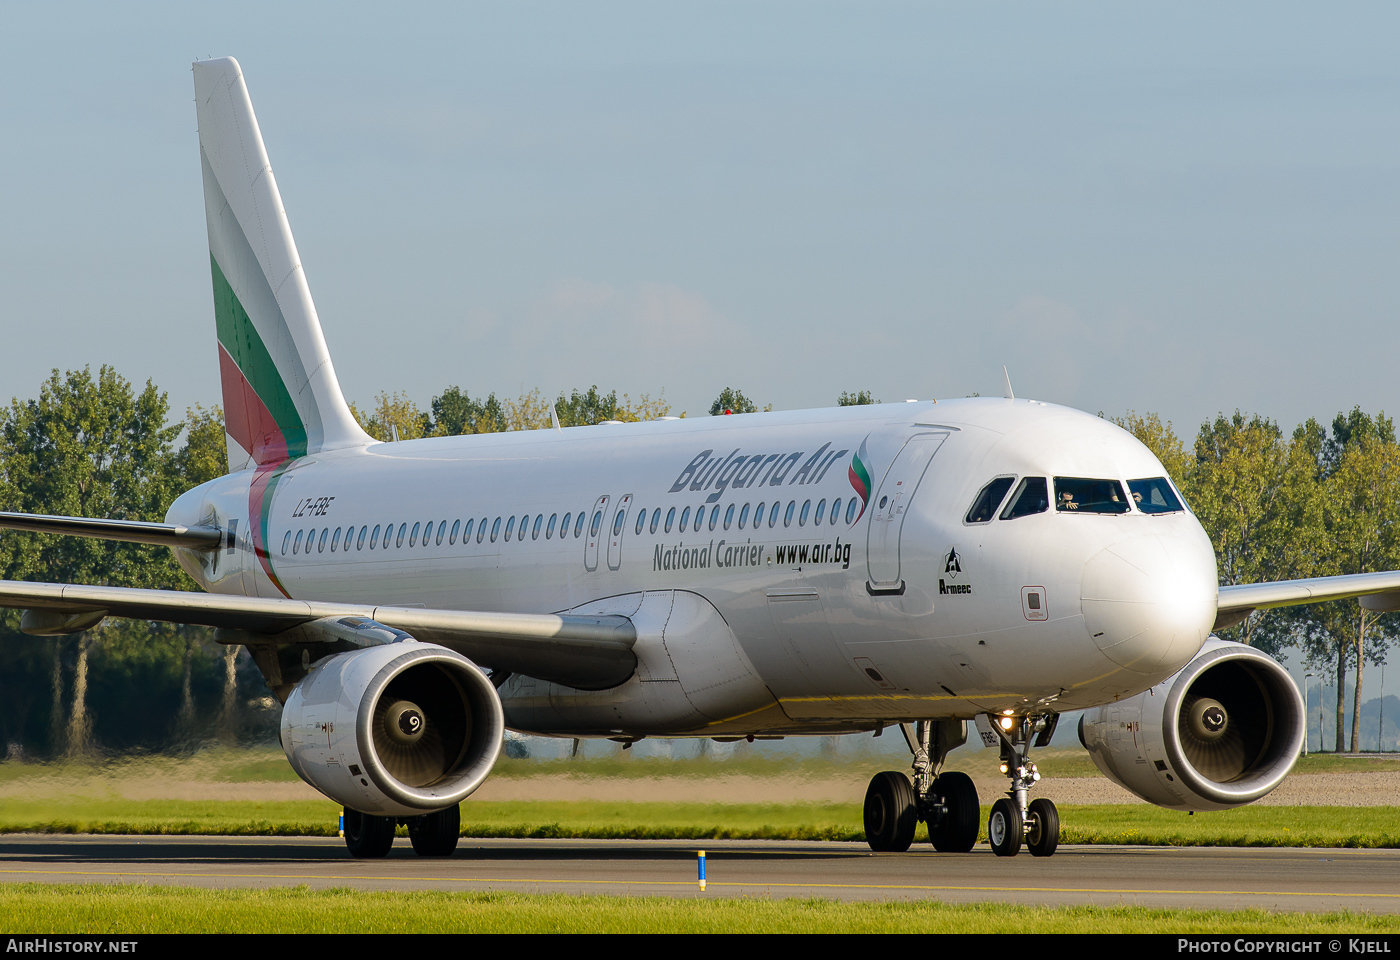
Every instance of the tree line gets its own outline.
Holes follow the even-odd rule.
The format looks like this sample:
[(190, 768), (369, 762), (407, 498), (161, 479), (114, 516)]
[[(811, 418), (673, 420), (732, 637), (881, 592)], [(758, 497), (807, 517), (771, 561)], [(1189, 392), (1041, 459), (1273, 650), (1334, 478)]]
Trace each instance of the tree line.
[[(193, 626), (110, 619), (91, 632), (56, 638), (31, 637), (19, 631), (19, 612), (0, 609), (0, 742), (7, 756), (52, 757), (190, 748), (214, 741), (228, 743), (275, 738), (278, 710), (255, 667), (236, 647), (216, 644), (211, 630)], [(179, 493), (228, 472), (222, 411), (197, 407), (173, 419), (166, 395), (150, 382), (138, 389), (107, 365), (97, 371), (53, 371), (34, 397), (0, 407), (0, 511), (159, 521)], [(551, 403), (537, 389), (505, 401), (492, 394), (474, 398), (458, 386), (448, 386), (421, 410), (403, 393), (381, 393), (366, 412), (353, 411), (369, 434), (384, 440), (542, 428), (552, 425), (551, 406), (562, 427), (670, 416), (669, 403), (643, 395), (638, 400), (593, 386), (562, 393)], [(0, 576), (6, 579), (187, 590), (198, 589), (165, 547), (0, 530)], [(753, 412), (759, 408), (739, 390), (726, 386), (710, 409), (713, 414)]]
[[(1189, 443), (1153, 413), (1113, 418), (1156, 453), (1213, 540), (1222, 585), (1400, 568), (1400, 452), (1392, 419), (1355, 409), (1324, 424), (1311, 419), (1288, 435), (1272, 419), (1238, 413), (1204, 422)], [(9, 754), (45, 757), (161, 749), (274, 737), (278, 712), (253, 664), (200, 627), (112, 619), (84, 634), (55, 638), (30, 637), (18, 631), (19, 613), (0, 610), (0, 739)], [(197, 407), (173, 419), (166, 396), (151, 381), (138, 389), (110, 368), (52, 373), (33, 398), (0, 407), (0, 510), (159, 521), (179, 493), (227, 472), (222, 411)], [(665, 399), (632, 398), (594, 386), (562, 393), (549, 402), (538, 389), (504, 401), (449, 385), (421, 410), (407, 395), (382, 393), (357, 417), (371, 435), (386, 440), (548, 427), (556, 414), (562, 426), (671, 416)], [(1336, 676), (1337, 750), (1344, 749), (1345, 687), (1352, 684), (1351, 750), (1358, 745), (1361, 683), (1365, 667), (1381, 663), (1400, 634), (1400, 615), (1364, 612), (1354, 600), (1255, 613), (1222, 633), (1276, 655), (1290, 647)], [(3, 578), (173, 589), (197, 589), (163, 547), (8, 531), (0, 532), (0, 574)], [(710, 406), (710, 415), (753, 413), (760, 408), (740, 390), (725, 386)], [(879, 402), (865, 390), (839, 395), (841, 405)]]

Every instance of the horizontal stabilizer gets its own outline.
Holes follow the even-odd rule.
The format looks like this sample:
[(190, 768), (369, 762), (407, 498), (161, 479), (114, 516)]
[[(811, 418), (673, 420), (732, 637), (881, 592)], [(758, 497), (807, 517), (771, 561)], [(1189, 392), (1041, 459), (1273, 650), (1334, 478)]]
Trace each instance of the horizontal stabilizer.
[(196, 549), (215, 549), (223, 543), (224, 531), (217, 527), (180, 525), (148, 522), (0, 512), (0, 528), (40, 533), (65, 535)]
[[(479, 665), (586, 689), (600, 689), (620, 684), (634, 673), (636, 630), (626, 617), (478, 612), (217, 595), (191, 592), (0, 580), (0, 607), (108, 616), (209, 626), (261, 634), (263, 641), (277, 643), (279, 633), (324, 617), (363, 617), (403, 631), (420, 641), (437, 643), (463, 654)], [(96, 619), (74, 617), (73, 623), (95, 624)], [(286, 642), (302, 642), (299, 635)]]

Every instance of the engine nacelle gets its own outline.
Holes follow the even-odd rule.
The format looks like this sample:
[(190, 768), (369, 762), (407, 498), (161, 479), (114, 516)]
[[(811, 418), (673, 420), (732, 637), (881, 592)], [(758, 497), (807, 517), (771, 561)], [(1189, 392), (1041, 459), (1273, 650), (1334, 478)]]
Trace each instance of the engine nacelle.
[(448, 808), (471, 794), (487, 777), (501, 749), (504, 727), (503, 709), (492, 683), (472, 662), (445, 647), (410, 640), (336, 654), (316, 663), (287, 699), (281, 721), (281, 741), (292, 767), (309, 784), (332, 799), (362, 813), (386, 816), (412, 816)]
[(1085, 711), (1079, 723), (1079, 738), (1103, 774), (1143, 799), (1160, 806), (1183, 811), (1224, 810), (1252, 802), (1276, 788), (1294, 764), (1303, 746), (1305, 708), (1296, 686), (1286, 670), (1272, 658), (1248, 646), (1211, 637), (1185, 669), (1133, 698)]

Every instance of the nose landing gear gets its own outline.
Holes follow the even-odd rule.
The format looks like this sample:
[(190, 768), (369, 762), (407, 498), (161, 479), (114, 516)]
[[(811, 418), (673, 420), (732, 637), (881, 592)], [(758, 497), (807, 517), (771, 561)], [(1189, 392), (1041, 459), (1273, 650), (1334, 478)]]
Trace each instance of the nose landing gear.
[(867, 841), (873, 850), (881, 852), (903, 852), (912, 844), (919, 820), (928, 823), (931, 844), (940, 852), (968, 852), (977, 840), (980, 810), (975, 786), (966, 774), (954, 771), (939, 773), (949, 751), (965, 742), (967, 729), (961, 719), (901, 724), (901, 729), (913, 754), (913, 782), (902, 772), (889, 771), (878, 774), (872, 779), (866, 795), (864, 814)]
[[(1057, 713), (1039, 717), (979, 716), (977, 725), (985, 740), (1001, 741), (1001, 770), (1011, 782), (1007, 797), (999, 799), (993, 806), (988, 823), (989, 843), (997, 856), (1016, 856), (1024, 843), (1033, 856), (1051, 856), (1058, 847), (1060, 827), (1057, 809), (1052, 801), (1041, 797), (1027, 804), (1027, 792), (1041, 777), (1035, 765), (1028, 757), (1032, 736), (1036, 747), (1048, 745), (1058, 720)], [(995, 739), (989, 738), (988, 733), (995, 733)]]

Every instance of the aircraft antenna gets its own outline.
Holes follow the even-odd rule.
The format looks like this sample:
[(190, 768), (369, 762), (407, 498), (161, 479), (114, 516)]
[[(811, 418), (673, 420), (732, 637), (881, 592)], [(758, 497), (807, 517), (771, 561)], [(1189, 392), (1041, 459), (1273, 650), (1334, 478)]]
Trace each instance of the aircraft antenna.
[(1004, 364), (1003, 366), (1004, 394), (1005, 399), (1015, 399), (1007, 368)]

